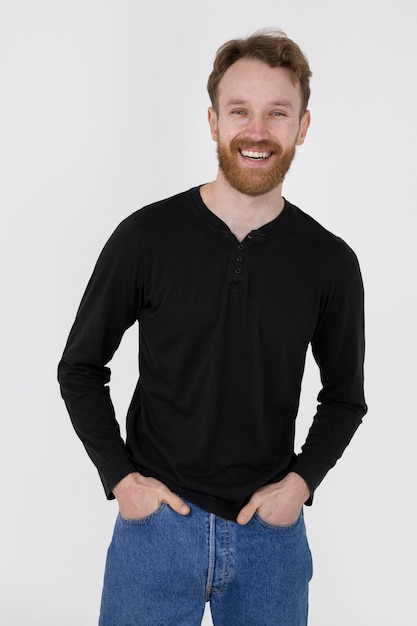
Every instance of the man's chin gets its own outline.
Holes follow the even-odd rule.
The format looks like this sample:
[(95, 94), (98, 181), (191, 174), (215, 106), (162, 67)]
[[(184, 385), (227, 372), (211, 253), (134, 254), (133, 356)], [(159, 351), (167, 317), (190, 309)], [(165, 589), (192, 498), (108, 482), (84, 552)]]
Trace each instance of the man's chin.
[(232, 188), (245, 195), (252, 197), (257, 197), (265, 195), (279, 187), (283, 180), (281, 177), (275, 176), (266, 177), (266, 176), (259, 177), (249, 176), (232, 176), (228, 173), (223, 172), (226, 180)]

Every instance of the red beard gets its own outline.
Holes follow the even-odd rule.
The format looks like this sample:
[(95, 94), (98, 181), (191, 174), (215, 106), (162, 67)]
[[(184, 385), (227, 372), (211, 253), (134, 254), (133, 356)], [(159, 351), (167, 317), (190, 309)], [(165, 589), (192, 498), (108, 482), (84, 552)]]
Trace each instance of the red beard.
[[(246, 195), (255, 196), (266, 194), (282, 183), (295, 155), (295, 145), (284, 150), (280, 143), (263, 141), (257, 142), (245, 139), (234, 138), (228, 146), (219, 140), (217, 146), (219, 166), (229, 184), (238, 191)], [(272, 163), (267, 167), (261, 168), (244, 166), (239, 162), (241, 158), (239, 153), (241, 149), (273, 153), (268, 158)]]

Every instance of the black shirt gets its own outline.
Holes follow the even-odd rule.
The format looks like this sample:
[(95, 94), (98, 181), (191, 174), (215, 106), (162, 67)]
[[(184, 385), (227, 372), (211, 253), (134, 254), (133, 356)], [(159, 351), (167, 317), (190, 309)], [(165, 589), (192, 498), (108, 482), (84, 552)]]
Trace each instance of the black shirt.
[[(330, 233), (309, 216), (287, 201), (278, 218), (249, 234), (240, 244), (226, 225), (203, 204), (198, 187), (135, 212), (120, 224), (102, 251), (84, 295), (59, 366), (60, 387), (76, 431), (99, 472), (108, 498), (112, 498), (112, 488), (132, 470), (159, 479), (175, 492), (211, 512), (232, 520), (257, 488), (284, 477), (291, 470), (304, 477), (312, 493), (346, 447), (366, 412), (363, 390), (363, 286), (356, 256), (342, 240)], [(108, 388), (111, 370), (107, 367), (127, 328), (139, 321), (139, 379), (127, 416), (127, 443), (121, 439)], [(320, 371), (322, 384), (317, 411), (302, 451), (297, 457), (294, 452), (295, 423), (307, 348), (310, 344)]]

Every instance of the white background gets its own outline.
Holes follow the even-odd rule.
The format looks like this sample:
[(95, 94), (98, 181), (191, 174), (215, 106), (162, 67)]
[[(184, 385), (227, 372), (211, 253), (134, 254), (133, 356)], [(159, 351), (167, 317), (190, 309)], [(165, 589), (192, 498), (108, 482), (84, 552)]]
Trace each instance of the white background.
[[(307, 52), (313, 71), (311, 108), (312, 124), (306, 143), (300, 149), (285, 186), (285, 196), (346, 240), (359, 256), (366, 287), (367, 333), (366, 389), (369, 413), (341, 461), (322, 484), (306, 517), (316, 571), (311, 588), (310, 626), (411, 626), (417, 623), (415, 565), (417, 556), (413, 507), (415, 497), (416, 375), (415, 361), (416, 205), (416, 0), (352, 0), (342, 3), (332, 0), (185, 1), (95, 0), (1, 0), (0, 5), (0, 74), (1, 338), (2, 370), (0, 458), (2, 479), (0, 561), (0, 625), (5, 626), (91, 626), (96, 625), (105, 555), (116, 513), (116, 504), (106, 501), (96, 472), (73, 431), (56, 383), (56, 367), (92, 267), (103, 244), (121, 219), (146, 204), (215, 178), (216, 154), (205, 119), (208, 100), (205, 87), (216, 49), (226, 40), (263, 27), (280, 27)], [(136, 381), (136, 329), (128, 332), (112, 365), (112, 392), (121, 423)], [(315, 408), (318, 385), (317, 372), (309, 359), (299, 418), (298, 445), (303, 439)]]

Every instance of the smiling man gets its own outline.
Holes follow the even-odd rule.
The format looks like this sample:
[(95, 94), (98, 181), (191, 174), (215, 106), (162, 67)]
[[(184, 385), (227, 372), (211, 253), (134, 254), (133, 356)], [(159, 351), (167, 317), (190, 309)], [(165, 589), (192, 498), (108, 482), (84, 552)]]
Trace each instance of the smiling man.
[[(307, 624), (308, 586), (313, 568), (303, 518), (303, 504), (311, 504), (314, 491), (342, 454), (367, 411), (363, 391), (363, 286), (356, 256), (343, 240), (333, 235), (282, 196), (282, 185), (298, 146), (304, 142), (311, 119), (308, 111), (310, 68), (301, 49), (281, 32), (260, 32), (245, 39), (229, 41), (218, 50), (207, 86), (212, 103), (208, 116), (212, 138), (217, 144), (219, 167), (216, 180), (141, 209), (120, 224), (103, 249), (80, 306), (59, 367), (61, 389), (75, 429), (98, 470), (108, 499), (117, 497), (119, 512), (107, 558), (100, 618), (100, 626), (192, 626), (200, 624), (208, 600), (215, 626), (303, 626)], [(127, 440), (122, 440), (107, 386), (111, 376), (108, 365), (125, 331), (138, 321), (140, 336), (140, 376), (127, 416)], [(295, 425), (306, 354), (310, 344), (323, 381), (317, 408), (306, 441), (298, 455), (294, 450)]]
[(310, 120), (309, 112), (302, 108), (300, 89), (286, 68), (280, 67), (270, 67), (260, 60), (248, 58), (243, 58), (234, 63), (223, 76), (214, 106), (209, 112), (209, 120), (213, 138), (218, 144), (218, 154), (220, 170), (217, 183), (223, 178), (236, 190), (248, 196), (260, 196), (279, 189), (295, 155), (295, 147), (303, 142)]

